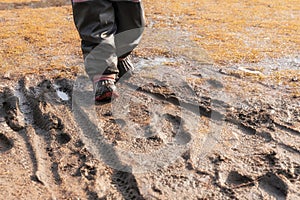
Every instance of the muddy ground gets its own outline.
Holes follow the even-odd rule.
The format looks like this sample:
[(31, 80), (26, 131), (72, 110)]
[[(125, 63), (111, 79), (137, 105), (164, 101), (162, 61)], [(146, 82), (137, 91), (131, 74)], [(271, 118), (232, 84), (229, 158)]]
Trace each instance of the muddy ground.
[[(126, 76), (117, 83), (121, 95), (109, 103), (93, 103), (92, 85), (82, 70), (82, 62), (80, 53), (74, 54), (53, 55), (45, 56), (45, 49), (41, 48), (43, 55), (35, 52), (31, 62), (40, 65), (28, 67), (39, 71), (29, 72), (26, 64), (22, 64), (23, 58), (17, 61), (20, 71), (7, 69), (6, 63), (12, 62), (2, 53), (3, 60), (0, 89), (0, 199), (252, 199), (300, 199), (300, 103), (299, 98), (300, 62), (297, 51), (292, 55), (286, 55), (279, 58), (268, 58), (255, 62), (241, 62), (219, 66), (204, 49), (189, 38), (191, 33), (185, 30), (151, 26), (155, 21), (149, 15), (147, 28), (143, 40), (134, 55), (135, 73), (131, 76)], [(14, 10), (39, 9), (50, 6), (63, 6), (69, 13), (66, 17), (69, 21), (70, 13), (69, 4), (62, 1), (55, 5), (38, 1), (26, 3), (0, 3), (0, 8)], [(65, 62), (65, 67), (55, 66), (53, 71), (48, 69), (60, 62)], [(79, 46), (75, 40), (72, 47), (77, 52)], [(2, 22), (10, 22), (2, 16)]]

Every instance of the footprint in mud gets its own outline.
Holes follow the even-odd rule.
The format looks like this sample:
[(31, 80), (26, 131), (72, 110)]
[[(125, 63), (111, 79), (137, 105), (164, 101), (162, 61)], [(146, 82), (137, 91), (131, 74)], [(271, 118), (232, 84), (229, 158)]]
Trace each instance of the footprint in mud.
[(213, 79), (208, 79), (207, 82), (209, 84), (214, 88), (219, 89), (224, 87), (224, 86), (220, 81)]
[(112, 175), (112, 181), (117, 187), (117, 188), (124, 198), (125, 199), (133, 199), (142, 200), (144, 199), (140, 192), (135, 176), (131, 173), (119, 171), (114, 171), (114, 173)]
[(268, 173), (261, 177), (259, 181), (259, 187), (261, 188), (269, 194), (273, 196), (277, 199), (286, 199), (288, 191), (288, 187), (286, 183), (280, 178), (277, 175), (270, 172), (268, 172)]
[(5, 152), (9, 150), (13, 147), (13, 141), (11, 140), (3, 134), (1, 132), (0, 134), (0, 153), (3, 152)]
[(24, 122), (24, 121), (22, 118), (22, 114), (20, 110), (19, 102), (19, 98), (17, 97), (13, 94), (13, 90), (7, 87), (6, 87), (3, 94), (4, 98), (3, 107), (6, 121), (9, 127), (15, 131), (19, 131), (23, 129), (25, 125)]
[(126, 126), (126, 121), (122, 119), (116, 118), (118, 119), (114, 119), (115, 123), (119, 125), (119, 126), (123, 128), (124, 127)]
[(97, 171), (96, 167), (90, 164), (85, 163), (79, 170), (80, 170), (81, 175), (85, 177), (86, 179), (91, 180), (95, 180)]
[(59, 144), (64, 145), (62, 144), (67, 144), (71, 139), (70, 135), (66, 133), (61, 133), (57, 135), (56, 139)]
[(115, 117), (114, 121), (124, 132), (129, 133), (136, 138), (145, 138), (152, 141), (157, 140), (159, 143), (162, 139), (166, 143), (172, 143), (182, 145), (187, 144), (191, 139), (191, 134), (186, 131), (184, 125), (185, 125), (184, 121), (181, 117), (170, 114), (165, 112), (161, 113), (163, 110), (162, 106), (154, 103), (149, 100), (149, 97), (145, 95), (143, 99), (138, 99), (142, 97), (137, 97), (134, 101), (130, 101), (124, 112), (124, 103), (115, 103), (114, 105), (113, 112), (104, 115), (109, 117), (113, 116)]
[(166, 130), (166, 132), (171, 132), (172, 134), (171, 138), (175, 138), (175, 142), (178, 144), (182, 145), (186, 144), (191, 141), (191, 134), (184, 130), (184, 121), (181, 117), (172, 115), (170, 114), (164, 114), (163, 117), (171, 126), (172, 127), (166, 126), (162, 128)]
[(254, 180), (249, 177), (244, 175), (241, 175), (240, 173), (236, 171), (231, 171), (228, 176), (226, 182), (227, 183), (231, 185), (238, 185), (236, 186), (251, 183), (253, 184), (251, 185), (255, 185), (252, 183), (253, 181)]

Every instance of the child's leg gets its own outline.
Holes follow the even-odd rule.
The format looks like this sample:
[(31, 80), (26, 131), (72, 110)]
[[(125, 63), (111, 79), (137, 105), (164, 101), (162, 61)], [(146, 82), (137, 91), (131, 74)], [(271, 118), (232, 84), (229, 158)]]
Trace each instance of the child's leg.
[(85, 68), (87, 73), (92, 80), (94, 76), (98, 76), (102, 74), (114, 74), (118, 73), (117, 65), (117, 61), (116, 48), (115, 43), (114, 36), (117, 30), (115, 21), (115, 17), (114, 8), (111, 1), (107, 0), (72, 0), (72, 4), (73, 10), (74, 21), (79, 33), (82, 40), (82, 50), (85, 60)]
[(136, 2), (130, 1), (121, 1), (123, 0), (118, 1), (116, 0), (113, 4), (115, 11), (115, 18), (117, 27), (117, 31), (115, 37), (115, 42), (117, 50), (118, 61), (119, 77), (123, 76), (127, 72), (133, 70), (133, 66), (129, 58), (127, 57), (131, 52), (138, 44), (140, 42), (143, 30), (145, 25), (143, 9), (141, 3), (137, 1)]

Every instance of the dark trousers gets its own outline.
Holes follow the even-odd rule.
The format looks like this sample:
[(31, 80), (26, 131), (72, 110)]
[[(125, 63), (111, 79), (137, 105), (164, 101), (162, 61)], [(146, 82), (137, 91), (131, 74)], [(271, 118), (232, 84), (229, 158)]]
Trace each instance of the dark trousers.
[(79, 33), (81, 40), (81, 46), (85, 62), (85, 68), (87, 73), (92, 79), (94, 75), (117, 73), (119, 72), (117, 66), (118, 58), (125, 58), (138, 44), (141, 38), (142, 33), (144, 29), (144, 15), (142, 6), (140, 2), (127, 0), (72, 0), (73, 13), (75, 25)]

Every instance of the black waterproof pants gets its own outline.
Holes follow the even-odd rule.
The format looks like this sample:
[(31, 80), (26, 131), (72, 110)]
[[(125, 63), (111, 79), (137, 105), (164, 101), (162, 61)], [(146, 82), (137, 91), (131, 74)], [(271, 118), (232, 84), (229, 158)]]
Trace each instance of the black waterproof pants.
[(141, 2), (137, 0), (72, 0), (73, 13), (75, 25), (81, 37), (81, 46), (85, 61), (85, 68), (87, 73), (91, 79), (96, 75), (116, 73), (117, 74), (119, 72), (117, 66), (118, 58), (125, 58), (138, 44), (141, 38), (142, 33), (144, 29), (144, 15)]

